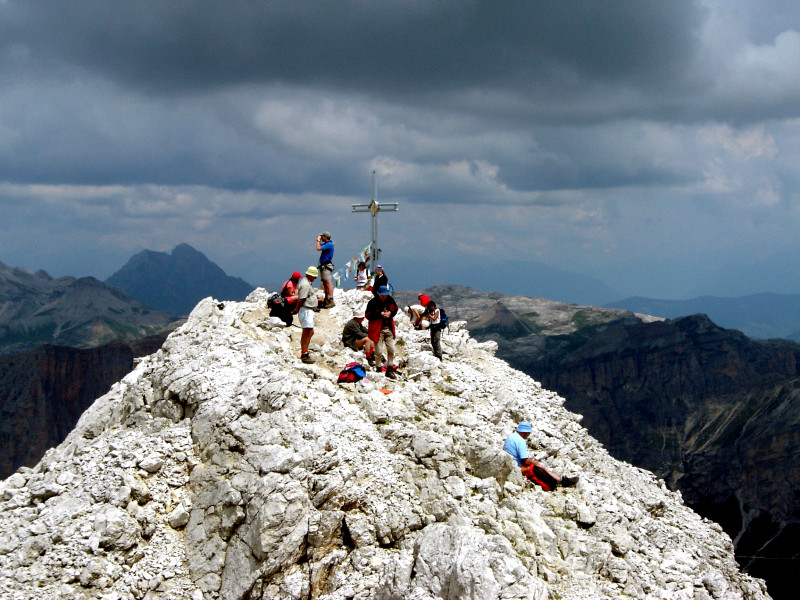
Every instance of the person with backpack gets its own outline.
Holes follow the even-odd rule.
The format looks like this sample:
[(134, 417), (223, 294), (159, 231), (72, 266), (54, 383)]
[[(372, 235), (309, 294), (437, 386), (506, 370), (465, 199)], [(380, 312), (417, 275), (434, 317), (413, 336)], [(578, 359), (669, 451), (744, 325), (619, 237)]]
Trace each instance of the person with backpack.
[(368, 285), (370, 277), (366, 265), (366, 261), (362, 261), (358, 263), (358, 264), (354, 281), (356, 285), (356, 290), (367, 290)]
[(442, 321), (441, 317), (442, 311), (438, 309), (435, 301), (429, 300), (424, 311), (420, 317), (420, 322), (427, 321), (431, 336), (431, 345), (433, 350), (433, 354), (442, 361), (443, 357), (441, 349)]
[(531, 481), (541, 487), (546, 491), (550, 491), (559, 486), (564, 487), (574, 486), (578, 481), (579, 477), (558, 476), (554, 474), (541, 463), (528, 457), (527, 439), (533, 430), (530, 422), (522, 421), (511, 435), (504, 441), (503, 450), (510, 454), (520, 468), (523, 475)]
[(368, 330), (368, 336), (375, 343), (377, 351), (376, 361), (376, 370), (385, 372), (387, 377), (394, 378), (397, 368), (394, 364), (396, 331), (393, 319), (398, 310), (397, 304), (389, 293), (388, 287), (384, 285), (377, 289), (377, 295), (370, 300), (366, 308), (366, 317), (369, 321)]
[(293, 272), (289, 280), (286, 281), (281, 288), (279, 297), (280, 303), (271, 304), (269, 316), (274, 316), (280, 318), (287, 326), (291, 326), (296, 305), (297, 301), (297, 288), (302, 275), (298, 272)]

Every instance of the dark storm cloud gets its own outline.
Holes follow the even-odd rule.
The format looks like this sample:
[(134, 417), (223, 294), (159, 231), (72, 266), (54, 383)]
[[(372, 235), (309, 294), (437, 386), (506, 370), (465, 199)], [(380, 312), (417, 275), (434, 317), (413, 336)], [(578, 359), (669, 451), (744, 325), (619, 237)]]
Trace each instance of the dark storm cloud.
[(595, 80), (641, 86), (660, 86), (683, 70), (695, 47), (695, 27), (701, 16), (694, 2), (443, 2), (182, 2), (85, 2), (33, 2), (5, 6), (2, 34), (6, 47), (23, 47), (40, 65), (68, 61), (130, 85), (162, 91), (180, 91), (249, 82), (279, 81), (304, 85), (327, 85), (382, 94), (415, 94), (485, 86), (526, 90), (544, 96), (576, 93)]

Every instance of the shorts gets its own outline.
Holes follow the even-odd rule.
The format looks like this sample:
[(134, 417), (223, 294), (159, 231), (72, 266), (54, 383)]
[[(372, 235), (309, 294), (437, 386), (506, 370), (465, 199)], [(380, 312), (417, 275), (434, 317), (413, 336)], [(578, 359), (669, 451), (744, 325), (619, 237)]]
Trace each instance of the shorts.
[(311, 308), (301, 307), (298, 313), (298, 318), (301, 328), (306, 329), (313, 329), (314, 325), (314, 319), (315, 313)]
[[(319, 270), (320, 281), (332, 281), (332, 277), (333, 269), (326, 268), (326, 266), (320, 265), (318, 270)], [(332, 263), (326, 263), (330, 265)]]

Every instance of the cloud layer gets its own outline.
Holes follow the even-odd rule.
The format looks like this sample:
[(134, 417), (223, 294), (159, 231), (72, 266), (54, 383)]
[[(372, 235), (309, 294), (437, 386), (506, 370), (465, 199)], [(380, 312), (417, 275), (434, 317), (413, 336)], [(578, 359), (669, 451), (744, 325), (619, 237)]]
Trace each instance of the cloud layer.
[[(437, 282), (447, 263), (486, 265), (463, 284), (504, 289), (490, 263), (530, 260), (603, 279), (623, 293), (667, 296), (758, 291), (764, 282), (733, 281), (738, 259), (755, 261), (797, 251), (800, 82), (800, 9), (789, 2), (493, 2), (58, 2), (0, 1), (0, 261), (29, 268), (106, 277), (142, 247), (162, 251), (186, 240), (231, 272), (254, 283), (279, 280), (284, 272), (314, 261), (313, 240), (319, 229), (330, 229), (344, 259), (369, 240), (368, 218), (350, 213), (350, 204), (369, 201), (372, 170), (378, 177), (379, 200), (401, 203), (400, 212), (380, 217), (381, 246), (399, 281), (409, 287)], [(800, 271), (786, 278), (787, 291), (800, 292)], [(708, 272), (729, 273), (713, 284)]]

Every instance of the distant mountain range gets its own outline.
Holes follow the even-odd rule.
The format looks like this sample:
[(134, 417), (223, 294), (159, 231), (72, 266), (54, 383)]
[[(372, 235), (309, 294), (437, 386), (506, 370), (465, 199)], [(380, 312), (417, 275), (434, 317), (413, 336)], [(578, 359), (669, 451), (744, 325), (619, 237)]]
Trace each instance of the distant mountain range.
[(761, 293), (734, 298), (703, 296), (687, 300), (663, 300), (639, 297), (634, 297), (606, 304), (607, 307), (622, 308), (635, 312), (669, 318), (699, 314), (705, 314), (721, 327), (740, 330), (750, 337), (758, 339), (781, 338), (791, 339), (800, 342), (800, 294), (791, 294)]
[(24, 269), (12, 268), (0, 263), (0, 353), (17, 352), (45, 344), (55, 344), (84, 348), (98, 345), (114, 340), (132, 341), (160, 331), (176, 319), (172, 316), (153, 309), (140, 300), (129, 297), (121, 291), (91, 277), (76, 278), (72, 277), (52, 278), (42, 270), (32, 273)]
[(241, 279), (229, 276), (218, 266), (201, 253), (186, 243), (178, 245), (169, 253), (145, 250), (135, 255), (118, 271), (106, 280), (108, 284), (119, 288), (132, 297), (140, 299), (156, 309), (179, 315), (187, 315), (201, 299), (211, 296), (219, 300), (242, 300), (256, 287)]

